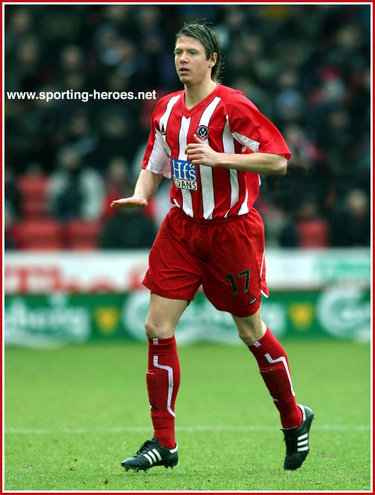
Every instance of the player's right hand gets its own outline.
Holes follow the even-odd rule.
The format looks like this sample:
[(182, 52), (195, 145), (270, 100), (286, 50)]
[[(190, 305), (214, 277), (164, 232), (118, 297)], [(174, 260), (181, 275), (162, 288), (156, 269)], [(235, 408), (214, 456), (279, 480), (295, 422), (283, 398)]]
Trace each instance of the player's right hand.
[(110, 204), (110, 207), (114, 207), (131, 208), (138, 207), (145, 208), (148, 204), (147, 200), (136, 196), (132, 196), (132, 197), (115, 200)]

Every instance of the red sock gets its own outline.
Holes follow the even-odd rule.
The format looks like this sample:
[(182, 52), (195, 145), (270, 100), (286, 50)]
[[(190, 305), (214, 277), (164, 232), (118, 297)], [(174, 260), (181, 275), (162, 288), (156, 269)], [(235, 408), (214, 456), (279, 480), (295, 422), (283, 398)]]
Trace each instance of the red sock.
[(146, 379), (149, 399), (151, 410), (151, 417), (154, 429), (154, 435), (158, 440), (160, 444), (167, 448), (171, 449), (175, 447), (175, 435), (174, 426), (175, 414), (174, 412), (175, 402), (180, 382), (180, 369), (175, 336), (167, 339), (149, 339), (148, 344), (148, 369), (146, 375)]
[(269, 391), (280, 414), (281, 423), (283, 428), (287, 428), (300, 427), (302, 420), (302, 413), (296, 402), (292, 384), (287, 356), (282, 346), (272, 333), (268, 327), (266, 332), (262, 338), (249, 347), (258, 362), (259, 369), (263, 379)]

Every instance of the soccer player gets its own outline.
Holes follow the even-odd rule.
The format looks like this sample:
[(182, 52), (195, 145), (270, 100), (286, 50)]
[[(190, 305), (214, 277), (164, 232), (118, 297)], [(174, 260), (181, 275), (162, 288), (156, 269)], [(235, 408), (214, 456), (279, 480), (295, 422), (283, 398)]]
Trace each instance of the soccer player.
[(152, 116), (151, 130), (140, 174), (132, 197), (114, 200), (111, 207), (145, 207), (157, 190), (163, 176), (172, 179), (170, 198), (173, 206), (162, 224), (149, 254), (149, 268), (142, 283), (151, 291), (149, 312), (145, 326), (148, 342), (148, 365), (146, 379), (154, 431), (153, 438), (145, 442), (134, 456), (124, 460), (121, 466), (137, 471), (160, 465), (173, 468), (179, 461), (175, 436), (175, 404), (180, 382), (180, 370), (174, 331), (182, 314), (201, 285), (207, 297), (218, 310), (230, 312), (240, 337), (257, 361), (261, 375), (279, 412), (286, 446), (284, 468), (291, 470), (299, 468), (309, 452), (309, 431), (314, 415), (310, 408), (296, 403), (287, 356), (282, 346), (261, 318), (261, 296), (268, 296), (265, 274), (264, 243), (264, 228), (260, 216), (253, 206), (259, 190), (259, 174), (285, 174), (290, 152), (279, 131), (243, 93), (217, 83), (221, 59), (221, 47), (216, 32), (208, 25), (198, 21), (186, 25), (177, 33), (174, 52), (176, 70), (184, 89), (162, 98), (157, 104)]

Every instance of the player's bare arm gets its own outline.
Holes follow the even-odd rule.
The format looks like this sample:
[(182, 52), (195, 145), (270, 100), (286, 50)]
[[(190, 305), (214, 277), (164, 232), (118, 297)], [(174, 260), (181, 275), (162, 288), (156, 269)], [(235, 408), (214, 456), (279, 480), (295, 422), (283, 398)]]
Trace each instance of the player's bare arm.
[(142, 169), (140, 173), (139, 177), (136, 184), (133, 196), (127, 198), (123, 198), (113, 201), (110, 206), (113, 207), (119, 207), (128, 208), (139, 207), (143, 208), (148, 205), (148, 201), (156, 192), (162, 179), (163, 175), (154, 173), (149, 171), (150, 170)]
[(262, 174), (277, 175), (285, 175), (287, 171), (287, 161), (284, 156), (276, 154), (256, 152), (249, 154), (240, 154), (222, 153), (214, 151), (208, 144), (203, 141), (196, 135), (194, 135), (195, 143), (188, 144), (185, 150), (188, 159), (192, 164), (197, 165), (201, 164), (211, 167), (221, 167), (238, 170)]

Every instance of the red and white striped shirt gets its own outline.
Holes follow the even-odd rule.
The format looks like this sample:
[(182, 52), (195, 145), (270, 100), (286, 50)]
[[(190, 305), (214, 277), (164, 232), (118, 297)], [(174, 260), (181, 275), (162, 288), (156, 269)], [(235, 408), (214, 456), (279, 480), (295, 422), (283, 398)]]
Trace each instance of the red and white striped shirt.
[(259, 174), (220, 167), (213, 168), (203, 165), (194, 165), (187, 161), (185, 150), (188, 143), (194, 142), (193, 135), (196, 134), (218, 152), (242, 154), (256, 152), (280, 154), (289, 159), (291, 154), (283, 138), (278, 130), (257, 108), (242, 92), (218, 84), (214, 91), (191, 109), (186, 108), (184, 97), (184, 90), (167, 95), (158, 102), (152, 115), (151, 130), (142, 166), (145, 169), (173, 180), (170, 196), (171, 202), (181, 208), (188, 216), (200, 219), (213, 219), (241, 215), (249, 212), (258, 195), (260, 182)]

